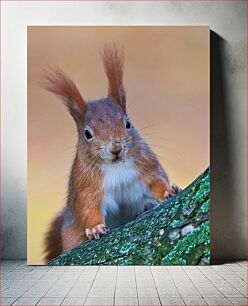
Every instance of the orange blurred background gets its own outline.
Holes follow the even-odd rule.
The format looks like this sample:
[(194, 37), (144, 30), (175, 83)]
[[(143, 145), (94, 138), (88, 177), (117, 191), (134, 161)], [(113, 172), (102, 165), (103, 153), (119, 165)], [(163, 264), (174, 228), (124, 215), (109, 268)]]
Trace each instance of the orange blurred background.
[(140, 132), (151, 145), (173, 182), (184, 188), (208, 166), (210, 160), (209, 153), (210, 140), (209, 65), (209, 27), (201, 26), (188, 27), (154, 26), (103, 26), (30, 26), (28, 30), (28, 264), (43, 264), (43, 242), (44, 236), (52, 219), (65, 203), (68, 176), (75, 152), (76, 134), (75, 124), (63, 105), (57, 98), (39, 87), (42, 72), (50, 67), (60, 67), (72, 77), (85, 99), (97, 99), (107, 94), (107, 82), (101, 61), (100, 53), (105, 43), (112, 42), (124, 47), (126, 60), (125, 67), (125, 85), (128, 103), (128, 114), (138, 129), (149, 126)]

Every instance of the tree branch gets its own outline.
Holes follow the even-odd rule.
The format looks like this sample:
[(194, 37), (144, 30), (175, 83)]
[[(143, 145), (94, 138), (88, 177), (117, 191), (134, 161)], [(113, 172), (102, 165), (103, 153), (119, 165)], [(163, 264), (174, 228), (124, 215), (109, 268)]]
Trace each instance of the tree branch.
[(209, 264), (210, 260), (210, 231), (209, 218), (210, 196), (210, 170), (208, 168), (190, 185), (176, 196), (164, 202), (155, 208), (140, 215), (133, 221), (114, 230), (99, 240), (93, 241), (88, 241), (83, 244), (52, 260), (49, 265), (176, 265)]

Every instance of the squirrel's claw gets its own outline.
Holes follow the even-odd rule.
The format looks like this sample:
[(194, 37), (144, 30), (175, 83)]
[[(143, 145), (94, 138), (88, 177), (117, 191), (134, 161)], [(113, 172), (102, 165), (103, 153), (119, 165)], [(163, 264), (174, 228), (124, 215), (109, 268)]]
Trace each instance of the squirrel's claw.
[(166, 190), (164, 194), (164, 198), (167, 199), (172, 197), (176, 195), (182, 190), (178, 185), (174, 184), (171, 186), (171, 187), (170, 191), (168, 191)]
[(99, 239), (105, 234), (109, 232), (109, 228), (104, 224), (99, 224), (97, 225), (91, 229), (87, 228), (86, 227), (85, 233), (88, 239), (90, 240), (95, 239)]

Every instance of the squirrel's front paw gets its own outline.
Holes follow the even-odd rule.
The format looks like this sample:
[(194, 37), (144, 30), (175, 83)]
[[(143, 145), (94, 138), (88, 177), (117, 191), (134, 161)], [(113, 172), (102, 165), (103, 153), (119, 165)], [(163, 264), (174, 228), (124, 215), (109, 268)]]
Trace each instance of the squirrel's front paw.
[(85, 232), (88, 239), (92, 240), (93, 239), (99, 239), (105, 234), (109, 232), (109, 228), (104, 224), (99, 224), (94, 227), (90, 229), (88, 228), (86, 228)]
[(176, 195), (182, 190), (178, 185), (174, 184), (173, 184), (170, 189), (170, 191), (165, 191), (164, 196), (165, 199), (167, 199)]

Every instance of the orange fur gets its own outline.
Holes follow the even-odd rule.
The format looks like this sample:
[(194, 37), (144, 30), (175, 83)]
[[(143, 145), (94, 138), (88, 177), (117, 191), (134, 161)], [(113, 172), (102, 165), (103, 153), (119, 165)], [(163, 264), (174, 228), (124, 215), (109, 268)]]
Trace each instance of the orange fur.
[(165, 192), (170, 190), (170, 184), (169, 179), (167, 174), (162, 167), (157, 158), (150, 148), (150, 147), (145, 145), (141, 142), (140, 146), (136, 147), (134, 154), (140, 157), (136, 160), (136, 167), (142, 181), (143, 181), (149, 186), (152, 193), (155, 198), (159, 201), (165, 200)]
[(160, 201), (163, 201), (165, 197), (165, 191), (169, 191), (169, 187), (167, 183), (163, 180), (161, 178), (157, 178), (159, 179), (153, 181), (150, 185), (150, 187), (151, 191), (156, 199)]
[[(101, 210), (100, 204), (103, 196), (102, 183), (102, 177), (96, 169), (90, 169), (90, 173), (88, 173), (89, 170), (82, 164), (76, 163), (73, 170), (73, 177), (75, 192), (75, 197), (73, 202), (73, 206), (79, 223), (83, 225), (83, 228), (92, 228), (95, 226), (104, 222), (102, 215)], [(86, 155), (83, 157), (86, 162), (87, 158)], [(94, 166), (97, 167), (97, 165)]]
[[(78, 245), (82, 243), (86, 240), (86, 236), (85, 235), (83, 226), (79, 223), (81, 222), (76, 223), (76, 222), (72, 224), (71, 225), (71, 226), (64, 230), (62, 230), (62, 246), (61, 253), (65, 252)], [(51, 257), (49, 260), (52, 259)]]

